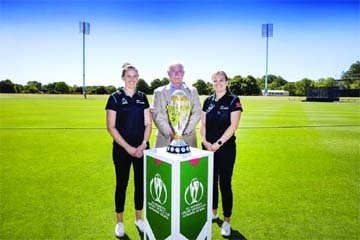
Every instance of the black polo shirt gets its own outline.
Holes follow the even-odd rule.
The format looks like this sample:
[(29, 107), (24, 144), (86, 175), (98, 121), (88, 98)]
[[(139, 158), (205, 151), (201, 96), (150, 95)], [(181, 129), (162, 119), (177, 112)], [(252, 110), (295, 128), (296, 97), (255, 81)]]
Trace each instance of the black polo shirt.
[[(236, 111), (243, 111), (241, 103), (239, 97), (229, 92), (227, 92), (223, 97), (217, 100), (216, 99), (214, 94), (205, 99), (203, 106), (203, 110), (206, 114), (206, 140), (211, 143), (216, 142), (223, 134), (230, 125), (231, 123), (231, 112)], [(233, 135), (228, 141), (223, 144), (235, 143), (235, 136)]]
[[(132, 97), (127, 95), (122, 88), (116, 92), (110, 95), (107, 102), (105, 109), (108, 110), (108, 109), (113, 110), (117, 112), (116, 117), (116, 128), (127, 143), (135, 147), (141, 144), (143, 140), (145, 128), (144, 121), (144, 110), (150, 107), (146, 95), (140, 91), (136, 91)], [(114, 140), (114, 144), (118, 145), (117, 144)]]

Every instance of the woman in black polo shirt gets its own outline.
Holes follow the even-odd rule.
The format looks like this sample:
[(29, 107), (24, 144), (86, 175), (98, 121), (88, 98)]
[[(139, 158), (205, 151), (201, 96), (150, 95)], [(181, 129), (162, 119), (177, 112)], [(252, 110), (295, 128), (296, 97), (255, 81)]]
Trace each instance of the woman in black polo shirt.
[(151, 132), (151, 115), (147, 98), (145, 94), (136, 90), (136, 86), (138, 79), (138, 72), (136, 68), (127, 63), (122, 66), (122, 78), (125, 83), (125, 87), (121, 88), (116, 92), (110, 95), (106, 107), (106, 113), (107, 129), (113, 139), (113, 161), (115, 166), (116, 178), (115, 204), (117, 216), (117, 223), (115, 229), (115, 233), (118, 238), (124, 236), (123, 214), (126, 194), (126, 190), (128, 182), (131, 164), (133, 163), (135, 192), (134, 191), (135, 211), (136, 218), (135, 223), (139, 230), (143, 232), (144, 228), (144, 222), (141, 218), (141, 213), (143, 206), (143, 151), (150, 147), (148, 142)]
[(200, 130), (202, 139), (202, 145), (203, 149), (214, 152), (214, 167), (213, 190), (213, 219), (217, 219), (218, 197), (218, 183), (220, 183), (220, 189), (222, 197), (222, 202), (224, 218), (224, 221), (221, 227), (221, 234), (224, 236), (228, 236), (231, 234), (230, 219), (232, 211), (233, 197), (231, 185), (231, 181), (236, 155), (236, 146), (234, 134), (238, 126), (242, 110), (240, 99), (228, 90), (228, 79), (224, 71), (218, 71), (212, 75), (213, 86), (215, 91), (216, 92), (204, 100), (201, 122), (201, 126)]

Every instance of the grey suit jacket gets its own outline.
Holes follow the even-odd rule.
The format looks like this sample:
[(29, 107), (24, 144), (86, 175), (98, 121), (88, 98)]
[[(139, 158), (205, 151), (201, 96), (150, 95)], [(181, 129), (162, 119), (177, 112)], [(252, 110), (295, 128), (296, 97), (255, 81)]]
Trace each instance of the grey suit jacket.
[[(156, 137), (155, 147), (164, 147), (168, 145), (171, 141), (170, 137), (171, 129), (168, 118), (166, 106), (170, 102), (172, 94), (170, 88), (170, 84), (159, 87), (154, 91), (153, 102), (151, 109), (153, 119), (155, 124), (158, 129)], [(193, 147), (197, 147), (196, 133), (195, 128), (201, 117), (201, 113), (202, 111), (198, 93), (196, 88), (187, 86), (183, 83), (184, 90), (186, 94), (188, 99), (191, 103), (192, 107), (190, 115), (188, 124), (184, 132), (184, 139), (189, 145)]]

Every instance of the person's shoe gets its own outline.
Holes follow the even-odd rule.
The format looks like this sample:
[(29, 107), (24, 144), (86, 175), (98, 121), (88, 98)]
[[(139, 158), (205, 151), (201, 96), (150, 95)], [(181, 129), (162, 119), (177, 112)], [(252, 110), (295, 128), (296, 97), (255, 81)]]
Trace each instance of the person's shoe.
[(221, 234), (224, 236), (230, 236), (231, 232), (231, 227), (229, 222), (224, 221), (221, 227)]
[(212, 220), (214, 220), (218, 219), (218, 214), (216, 214), (212, 213)]
[(145, 223), (143, 219), (139, 219), (135, 221), (135, 224), (141, 232), (144, 232), (145, 227)]
[(116, 225), (115, 230), (115, 235), (118, 237), (123, 237), (125, 232), (124, 231), (124, 224), (122, 222), (118, 222)]

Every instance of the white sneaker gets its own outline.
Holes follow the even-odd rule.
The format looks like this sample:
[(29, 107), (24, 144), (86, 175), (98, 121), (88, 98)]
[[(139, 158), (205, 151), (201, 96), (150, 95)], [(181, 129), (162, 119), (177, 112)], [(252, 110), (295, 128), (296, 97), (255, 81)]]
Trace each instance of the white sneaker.
[(231, 232), (231, 227), (229, 222), (224, 221), (221, 227), (221, 234), (224, 236), (230, 236)]
[(124, 231), (124, 224), (122, 222), (118, 222), (116, 225), (115, 230), (115, 235), (118, 237), (123, 237), (125, 232)]
[(212, 213), (212, 220), (214, 220), (218, 219), (218, 214), (216, 214)]
[(145, 227), (145, 223), (143, 219), (137, 219), (139, 220), (135, 220), (135, 224), (141, 232), (144, 232)]

